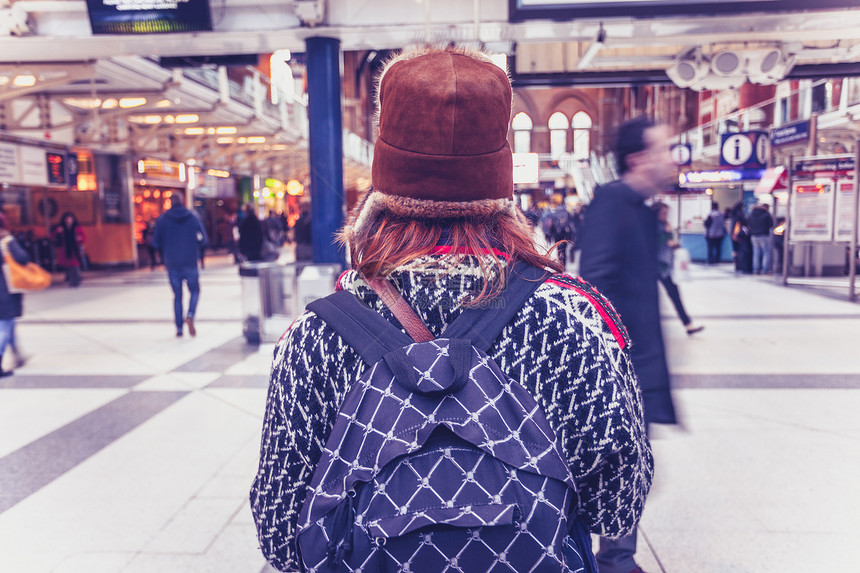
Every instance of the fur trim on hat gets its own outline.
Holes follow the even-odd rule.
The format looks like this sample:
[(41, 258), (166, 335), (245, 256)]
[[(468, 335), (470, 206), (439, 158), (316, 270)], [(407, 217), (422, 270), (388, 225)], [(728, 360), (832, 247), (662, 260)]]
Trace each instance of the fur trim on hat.
[(356, 207), (345, 230), (347, 235), (363, 232), (365, 227), (383, 213), (389, 213), (396, 216), (418, 219), (455, 219), (459, 218), (478, 219), (489, 219), (501, 213), (510, 212), (516, 214), (517, 210), (513, 201), (509, 199), (488, 199), (458, 202), (423, 200), (389, 195), (376, 191), (370, 191)]

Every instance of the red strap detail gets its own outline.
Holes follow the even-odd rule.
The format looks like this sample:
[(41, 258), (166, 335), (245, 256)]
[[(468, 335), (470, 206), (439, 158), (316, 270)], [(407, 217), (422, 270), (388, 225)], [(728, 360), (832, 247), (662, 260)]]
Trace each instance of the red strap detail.
[(582, 295), (592, 304), (609, 327), (613, 335), (621, 348), (624, 349), (626, 345), (626, 341), (625, 337), (614, 320), (610, 316), (600, 303), (589, 293), (578, 287), (558, 280), (550, 277), (546, 282), (552, 283), (568, 289), (574, 290)]
[(342, 278), (352, 269), (347, 269), (340, 274), (335, 283), (335, 292), (342, 290), (343, 290), (341, 283)]

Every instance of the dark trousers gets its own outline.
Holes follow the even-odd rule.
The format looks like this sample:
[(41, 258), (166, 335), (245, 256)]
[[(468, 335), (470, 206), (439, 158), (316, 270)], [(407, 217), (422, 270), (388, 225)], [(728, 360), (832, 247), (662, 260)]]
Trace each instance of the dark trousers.
[(686, 326), (690, 324), (691, 320), (687, 314), (681, 300), (679, 289), (672, 279), (670, 274), (659, 276), (660, 282), (664, 287), (679, 317), (684, 325)]
[(149, 255), (150, 269), (154, 269), (157, 264), (157, 251), (152, 245), (147, 245), (147, 251)]
[(81, 271), (80, 267), (75, 266), (71, 266), (66, 269), (65, 278), (66, 282), (68, 282), (71, 287), (77, 287), (81, 284), (82, 278)]
[(637, 567), (634, 557), (636, 552), (637, 538), (637, 532), (634, 528), (633, 532), (616, 540), (611, 540), (601, 537), (599, 543), (599, 548), (596, 558), (600, 573), (628, 573)]
[(720, 237), (716, 238), (706, 238), (707, 244), (707, 264), (714, 264), (720, 262), (721, 257), (722, 245), (724, 237)]
[(168, 268), (168, 277), (174, 296), (174, 309), (175, 323), (177, 327), (177, 332), (181, 332), (184, 319), (183, 314), (183, 292), (182, 285), (184, 281), (187, 284), (190, 295), (187, 316), (193, 318), (195, 313), (200, 291), (198, 268), (195, 266), (191, 267)]

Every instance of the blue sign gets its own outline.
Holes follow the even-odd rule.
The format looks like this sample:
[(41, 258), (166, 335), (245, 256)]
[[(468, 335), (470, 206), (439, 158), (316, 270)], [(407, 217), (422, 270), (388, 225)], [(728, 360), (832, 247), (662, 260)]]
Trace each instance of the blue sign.
[(691, 145), (682, 143), (671, 145), (670, 149), (670, 153), (676, 165), (681, 166), (692, 165), (692, 149)]
[(809, 121), (800, 122), (772, 129), (770, 137), (771, 146), (778, 147), (802, 141), (807, 141), (809, 138)]
[(721, 135), (720, 160), (720, 165), (735, 168), (762, 168), (766, 167), (769, 154), (769, 140), (767, 134), (763, 132), (741, 132), (737, 133), (725, 133)]
[(847, 174), (852, 173), (855, 169), (855, 161), (853, 156), (847, 155), (812, 158), (798, 160), (794, 167), (794, 173), (819, 174), (826, 176), (834, 176), (838, 174)]
[(735, 182), (759, 180), (764, 173), (764, 169), (741, 169), (739, 170), (728, 170), (694, 171), (686, 172), (679, 174), (679, 182), (681, 186), (709, 186), (713, 184), (728, 183), (730, 184)]

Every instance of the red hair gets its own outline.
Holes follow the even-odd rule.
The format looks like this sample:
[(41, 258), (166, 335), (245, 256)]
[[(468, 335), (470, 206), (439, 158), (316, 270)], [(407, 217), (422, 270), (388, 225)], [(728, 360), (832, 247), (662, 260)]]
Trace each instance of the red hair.
[[(523, 216), (511, 209), (476, 218), (465, 217), (453, 219), (422, 219), (397, 216), (389, 212), (379, 213), (359, 229), (348, 226), (339, 233), (338, 240), (348, 247), (353, 267), (363, 278), (385, 277), (400, 267), (418, 258), (435, 252), (458, 263), (465, 257), (475, 255), (485, 280), (480, 293), (469, 301), (469, 305), (476, 305), (499, 294), (504, 287), (508, 263), (520, 261), (559, 272), (563, 271), (563, 265), (549, 256), (551, 251), (541, 255), (535, 246), (533, 232)], [(445, 249), (437, 249), (444, 236)]]

